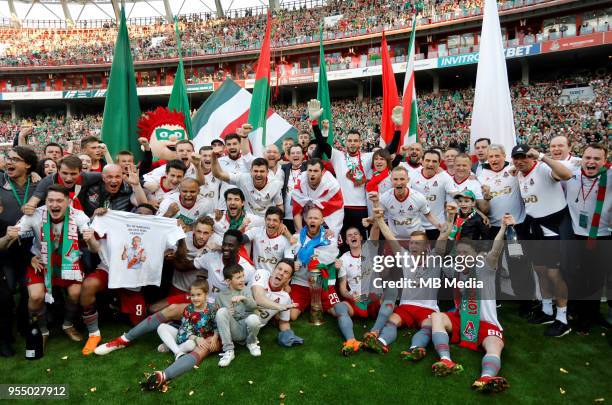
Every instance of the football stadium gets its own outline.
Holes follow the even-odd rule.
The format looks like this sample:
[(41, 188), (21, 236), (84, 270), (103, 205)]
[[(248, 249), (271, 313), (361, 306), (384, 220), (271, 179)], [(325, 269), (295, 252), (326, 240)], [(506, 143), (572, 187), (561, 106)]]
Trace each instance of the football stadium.
[(595, 0), (0, 0), (0, 399), (84, 403), (209, 403), (282, 404), (461, 403), (471, 401), (508, 404), (606, 403), (612, 400), (612, 372), (606, 364), (612, 349), (612, 89), (612, 3)]

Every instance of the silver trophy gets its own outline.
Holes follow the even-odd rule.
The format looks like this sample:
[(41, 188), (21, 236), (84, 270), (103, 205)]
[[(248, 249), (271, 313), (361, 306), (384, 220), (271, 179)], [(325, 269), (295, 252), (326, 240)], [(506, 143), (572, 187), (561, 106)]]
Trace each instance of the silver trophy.
[(309, 283), (311, 300), (310, 311), (310, 323), (314, 325), (321, 325), (325, 323), (323, 316), (323, 312), (321, 300), (322, 286), (322, 277), (320, 269), (314, 269), (309, 272)]

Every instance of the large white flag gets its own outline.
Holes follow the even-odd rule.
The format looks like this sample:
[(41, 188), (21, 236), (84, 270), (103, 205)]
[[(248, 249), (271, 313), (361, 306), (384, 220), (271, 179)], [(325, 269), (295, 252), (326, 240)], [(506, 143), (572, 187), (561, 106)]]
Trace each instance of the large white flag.
[(482, 138), (490, 138), (492, 143), (504, 145), (506, 152), (509, 157), (512, 148), (516, 143), (515, 130), (510, 93), (507, 75), (506, 65), (496, 0), (485, 0), (484, 15), (479, 48), (479, 60), (477, 70), (476, 86), (472, 116), (470, 143), (473, 150), (475, 140)]

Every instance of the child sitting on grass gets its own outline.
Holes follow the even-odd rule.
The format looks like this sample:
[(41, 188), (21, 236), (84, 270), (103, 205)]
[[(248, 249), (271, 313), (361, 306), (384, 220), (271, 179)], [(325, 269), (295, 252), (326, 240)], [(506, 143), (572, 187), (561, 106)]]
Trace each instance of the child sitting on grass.
[(145, 389), (150, 391), (161, 388), (164, 383), (185, 373), (190, 370), (209, 354), (219, 350), (218, 335), (215, 320), (215, 306), (207, 301), (209, 286), (208, 282), (202, 278), (197, 278), (190, 287), (190, 294), (192, 303), (185, 307), (181, 321), (181, 325), (178, 329), (168, 324), (161, 324), (157, 330), (159, 335), (163, 342), (157, 349), (161, 352), (167, 352), (172, 351), (175, 355), (175, 362), (163, 371), (156, 371), (140, 384)]
[(181, 356), (194, 350), (199, 341), (203, 341), (208, 336), (212, 335), (216, 328), (214, 320), (215, 314), (214, 305), (207, 302), (207, 298), (209, 286), (207, 280), (197, 278), (190, 287), (190, 297), (192, 303), (185, 307), (179, 329), (167, 323), (160, 324), (157, 331), (163, 343), (158, 346), (158, 352), (173, 352), (176, 358)]

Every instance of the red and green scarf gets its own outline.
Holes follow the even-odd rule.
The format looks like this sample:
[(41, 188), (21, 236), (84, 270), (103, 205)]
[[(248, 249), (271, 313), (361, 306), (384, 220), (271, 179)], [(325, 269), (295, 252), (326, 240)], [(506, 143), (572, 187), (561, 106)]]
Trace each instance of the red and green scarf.
[[(71, 280), (82, 281), (82, 273), (79, 260), (80, 256), (78, 237), (78, 229), (74, 217), (74, 208), (67, 208), (64, 218), (61, 236), (57, 249), (54, 246), (54, 239), (59, 239), (61, 235), (53, 235), (50, 214), (45, 206), (42, 215), (42, 221), (41, 254), (42, 262), (46, 264), (45, 283), (46, 290), (45, 301), (49, 303), (53, 303), (52, 290), (52, 279), (53, 275), (65, 280)], [(60, 259), (58, 264), (57, 255), (61, 251)]]
[(357, 164), (353, 163), (349, 158), (350, 154), (346, 151), (345, 157), (348, 170), (345, 176), (354, 183), (353, 184), (357, 187), (364, 185), (367, 181), (360, 154), (360, 152), (357, 152)]
[(366, 184), (365, 188), (367, 193), (372, 192), (379, 192), (378, 187), (381, 182), (388, 176), (389, 172), (389, 168), (385, 168), (384, 170), (380, 171), (376, 171), (374, 172), (372, 177)]
[[(468, 348), (473, 350), (477, 350), (479, 329), (480, 325), (480, 296), (478, 288), (468, 288), (462, 289), (456, 288), (454, 292), (455, 298), (455, 305), (458, 309), (460, 317), (460, 346)], [(461, 274), (460, 272), (457, 277)]]
[(457, 213), (453, 226), (449, 235), (449, 240), (459, 240), (461, 237), (461, 231), (464, 223), (468, 221), (477, 214), (476, 210), (474, 208), (471, 213), (465, 218), (461, 218), (460, 213)]
[(599, 175), (598, 190), (597, 188), (596, 201), (595, 208), (590, 227), (589, 232), (587, 246), (592, 249), (595, 245), (595, 241), (597, 238), (605, 197), (607, 185), (607, 170), (604, 166), (600, 170)]

